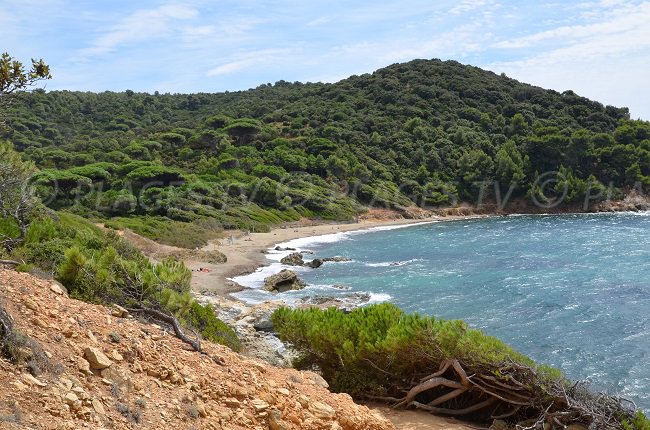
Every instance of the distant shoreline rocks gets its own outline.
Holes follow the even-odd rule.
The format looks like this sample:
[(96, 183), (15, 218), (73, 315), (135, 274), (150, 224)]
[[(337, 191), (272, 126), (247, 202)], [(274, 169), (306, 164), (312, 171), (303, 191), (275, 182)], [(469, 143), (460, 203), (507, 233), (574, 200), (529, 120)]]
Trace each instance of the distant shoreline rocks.
[(314, 259), (310, 261), (304, 261), (303, 252), (295, 252), (283, 257), (280, 261), (281, 263), (286, 265), (304, 267), (317, 268), (321, 266), (326, 262), (344, 262), (351, 261), (351, 259), (346, 257), (339, 256), (331, 257), (327, 257), (319, 259)]

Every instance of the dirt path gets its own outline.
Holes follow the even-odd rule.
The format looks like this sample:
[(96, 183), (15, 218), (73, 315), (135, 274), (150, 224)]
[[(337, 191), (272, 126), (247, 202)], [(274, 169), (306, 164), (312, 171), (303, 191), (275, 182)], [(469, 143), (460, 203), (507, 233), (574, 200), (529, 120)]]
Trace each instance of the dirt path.
[(435, 416), (423, 411), (403, 410), (395, 410), (385, 406), (379, 405), (366, 405), (373, 409), (378, 410), (395, 425), (396, 430), (467, 430), (488, 429), (485, 427), (475, 426), (449, 418)]

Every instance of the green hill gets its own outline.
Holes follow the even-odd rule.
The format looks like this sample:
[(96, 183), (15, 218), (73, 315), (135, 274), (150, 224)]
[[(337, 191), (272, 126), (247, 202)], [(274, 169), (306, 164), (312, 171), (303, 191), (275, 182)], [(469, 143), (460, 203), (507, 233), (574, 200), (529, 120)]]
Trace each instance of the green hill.
[[(650, 183), (650, 123), (629, 120), (628, 109), (601, 105), (569, 91), (560, 94), (455, 62), (415, 60), (344, 80), (334, 84), (277, 82), (246, 91), (209, 94), (90, 93), (40, 90), (24, 95), (10, 108), (6, 139), (42, 170), (36, 179), (40, 193), (51, 207), (102, 219), (121, 216), (117, 220), (143, 232), (151, 222), (190, 222), (204, 227), (264, 230), (273, 224), (305, 217), (346, 220), (370, 206), (398, 209), (410, 206), (441, 207), (477, 201), (482, 182), (497, 182), (504, 194), (512, 186), (512, 196), (530, 200), (547, 201), (563, 196), (562, 205), (576, 204), (612, 185), (615, 194)], [(560, 171), (559, 181), (540, 191), (536, 179), (547, 171)]]

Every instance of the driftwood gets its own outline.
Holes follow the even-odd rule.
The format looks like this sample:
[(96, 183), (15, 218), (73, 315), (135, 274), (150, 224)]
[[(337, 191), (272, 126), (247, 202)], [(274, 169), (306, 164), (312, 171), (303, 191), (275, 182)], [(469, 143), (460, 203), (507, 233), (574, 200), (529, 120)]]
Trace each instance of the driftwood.
[(192, 347), (194, 351), (198, 352), (207, 356), (218, 365), (225, 365), (225, 362), (219, 356), (212, 356), (203, 350), (201, 345), (200, 336), (198, 333), (194, 332), (196, 339), (192, 339), (188, 336), (184, 332), (179, 321), (173, 316), (159, 310), (150, 308), (141, 307), (139, 308), (128, 308), (127, 310), (132, 313), (145, 315), (156, 320), (164, 323), (170, 326), (174, 332), (175, 336)]
[(6, 265), (17, 266), (21, 264), (20, 262), (12, 260), (0, 260), (0, 265)]
[(194, 340), (192, 339), (184, 333), (178, 320), (173, 316), (155, 309), (141, 307), (143, 308), (131, 308), (127, 310), (132, 313), (141, 313), (163, 322), (171, 326), (177, 338), (190, 345), (196, 352), (202, 352), (201, 343), (199, 337)]

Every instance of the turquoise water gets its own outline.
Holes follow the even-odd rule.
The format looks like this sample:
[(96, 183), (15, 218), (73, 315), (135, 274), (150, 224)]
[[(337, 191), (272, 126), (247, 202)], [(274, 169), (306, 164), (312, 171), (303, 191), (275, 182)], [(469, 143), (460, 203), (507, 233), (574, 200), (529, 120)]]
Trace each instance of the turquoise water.
[[(634, 214), (525, 216), (434, 223), (406, 228), (357, 234), (340, 234), (328, 243), (304, 243), (300, 246), (315, 251), (314, 257), (347, 256), (354, 260), (349, 263), (329, 263), (318, 269), (303, 271), (301, 276), (312, 285), (344, 284), (354, 291), (372, 292), (377, 297), (384, 297), (404, 309), (445, 318), (462, 319), (492, 335), (500, 338), (534, 359), (561, 368), (570, 378), (591, 380), (595, 388), (622, 395), (633, 400), (646, 411), (650, 409), (650, 216)], [(309, 288), (300, 294), (309, 294)]]

